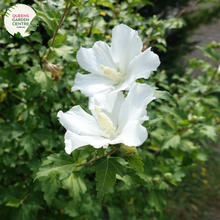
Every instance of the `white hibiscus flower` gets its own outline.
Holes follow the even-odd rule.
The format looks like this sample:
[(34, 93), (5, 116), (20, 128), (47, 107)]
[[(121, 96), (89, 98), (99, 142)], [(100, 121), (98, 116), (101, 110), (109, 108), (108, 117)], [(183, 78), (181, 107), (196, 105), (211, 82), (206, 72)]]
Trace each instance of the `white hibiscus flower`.
[(65, 141), (65, 150), (69, 155), (74, 150), (82, 146), (91, 145), (95, 148), (100, 148), (102, 147), (107, 148), (109, 144), (117, 144), (122, 143), (129, 146), (139, 146), (145, 141), (148, 135), (146, 128), (141, 125), (144, 121), (149, 119), (146, 115), (146, 105), (154, 99), (152, 90), (147, 84), (142, 84), (134, 83), (125, 99), (122, 92), (119, 93), (116, 99), (111, 113), (101, 109), (99, 106), (95, 105), (95, 99), (89, 103), (94, 106), (93, 107), (92, 115), (87, 113), (79, 106), (75, 106), (65, 113), (59, 111), (57, 115), (62, 125), (66, 128)]
[[(92, 48), (88, 49), (81, 47), (77, 54), (77, 61), (81, 67), (91, 74), (84, 74), (77, 73), (74, 86), (72, 87), (72, 91), (79, 90), (86, 96), (90, 97), (94, 96), (105, 109), (110, 112), (112, 108), (119, 91), (124, 90), (129, 90), (132, 84), (139, 78), (143, 78), (148, 79), (150, 75), (150, 72), (156, 70), (160, 63), (159, 57), (154, 53), (149, 48), (142, 53), (141, 52), (143, 45), (137, 31), (134, 30), (123, 24), (120, 24), (115, 27), (112, 32), (112, 42), (110, 47), (104, 42), (100, 41), (96, 42)], [(104, 102), (106, 100), (111, 100), (112, 103)]]

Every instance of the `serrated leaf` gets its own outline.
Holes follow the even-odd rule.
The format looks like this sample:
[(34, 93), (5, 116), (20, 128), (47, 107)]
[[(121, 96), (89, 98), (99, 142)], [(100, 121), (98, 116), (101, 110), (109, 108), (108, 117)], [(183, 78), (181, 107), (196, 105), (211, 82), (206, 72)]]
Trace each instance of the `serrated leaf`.
[(157, 212), (162, 212), (164, 205), (166, 205), (166, 201), (164, 193), (162, 191), (154, 189), (153, 189), (149, 192), (148, 201), (148, 202), (150, 206), (155, 208)]
[(200, 130), (200, 134), (201, 133), (205, 135), (209, 138), (216, 143), (217, 143), (217, 135), (213, 126), (205, 125), (203, 125)]
[(36, 180), (37, 178), (47, 176), (54, 172), (57, 172), (59, 175), (59, 179), (61, 180), (66, 179), (70, 176), (71, 172), (75, 170), (76, 168), (76, 164), (73, 158), (67, 155), (61, 154), (53, 154), (47, 157), (49, 162), (54, 162), (41, 167), (36, 175), (36, 179), (35, 177)]
[(169, 186), (166, 182), (162, 181), (159, 185), (159, 187), (158, 185), (159, 190), (168, 190), (169, 188)]
[(39, 71), (35, 73), (34, 79), (40, 84), (43, 91), (45, 90), (49, 90), (52, 86), (53, 85), (53, 81), (46, 73), (42, 71)]
[(216, 50), (208, 47), (204, 47), (198, 46), (196, 47), (198, 48), (202, 51), (204, 56), (211, 58), (217, 62), (219, 58), (219, 52)]
[(170, 115), (166, 115), (165, 120), (170, 127), (175, 131), (177, 130), (177, 125), (176, 121), (174, 121)]
[(37, 32), (35, 32), (31, 35), (29, 36), (31, 40), (31, 41), (35, 41), (41, 44), (42, 44), (42, 38), (39, 32), (35, 31)]
[[(50, 48), (56, 53), (58, 57), (62, 57), (61, 56), (68, 61), (73, 62), (75, 61), (75, 59), (71, 54), (75, 53), (74, 52), (73, 47), (68, 46), (64, 45), (61, 45), (61, 46), (54, 48)], [(47, 58), (50, 59), (50, 58), (51, 57)]]
[(82, 177), (81, 176), (80, 172), (72, 172), (68, 178), (63, 180), (62, 181), (62, 188), (67, 189), (69, 191), (69, 195), (72, 197), (73, 197), (75, 204), (77, 201), (81, 201), (81, 194), (83, 194), (85, 193), (87, 189), (84, 181)]
[(74, 161), (78, 164), (83, 163), (89, 155), (89, 153), (87, 151), (83, 150), (81, 150), (77, 149), (73, 151), (72, 154)]
[(33, 147), (35, 143), (35, 141), (33, 137), (29, 134), (27, 135), (25, 135), (22, 139), (20, 145), (21, 143), (21, 147), (22, 145), (26, 151), (27, 152), (30, 159), (32, 158), (34, 150), (34, 147)]
[(19, 200), (15, 198), (14, 198), (7, 203), (6, 204), (5, 206), (16, 207), (16, 208), (19, 207), (20, 203), (19, 205)]
[(44, 193), (44, 198), (48, 204), (51, 204), (52, 201), (55, 196), (56, 192), (59, 190), (60, 186), (60, 182), (57, 178), (57, 174), (55, 172), (50, 174), (49, 178), (47, 177), (43, 177), (40, 181), (42, 182), (41, 187), (41, 188)]
[(147, 126), (147, 128), (152, 126), (162, 119), (164, 118), (155, 118), (155, 119), (147, 121), (144, 125), (146, 128)]
[(144, 170), (143, 165), (144, 165), (142, 161), (142, 158), (136, 154), (135, 155), (128, 157), (126, 157), (127, 160), (129, 164), (132, 168), (138, 172), (144, 172)]
[(165, 91), (154, 90), (154, 95), (156, 98), (163, 99), (171, 101), (175, 101), (176, 102), (177, 101), (169, 92)]
[(181, 137), (178, 135), (176, 135), (174, 136), (170, 139), (164, 143), (164, 145), (160, 148), (163, 150), (170, 148), (168, 147), (177, 148), (180, 143)]
[(113, 158), (109, 158), (103, 157), (98, 160), (96, 160), (92, 167), (92, 170), (96, 172), (96, 179), (97, 183), (96, 188), (98, 191), (97, 196), (99, 204), (100, 203), (105, 194), (108, 192), (109, 188), (113, 186), (115, 182), (116, 178), (116, 174), (118, 174), (122, 177), (125, 173), (125, 169), (118, 161)]

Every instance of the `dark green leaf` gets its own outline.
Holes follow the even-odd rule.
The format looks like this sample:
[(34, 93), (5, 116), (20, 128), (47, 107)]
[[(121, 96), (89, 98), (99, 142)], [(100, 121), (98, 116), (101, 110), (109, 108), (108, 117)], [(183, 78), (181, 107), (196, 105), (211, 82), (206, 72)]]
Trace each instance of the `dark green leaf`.
[(128, 162), (131, 167), (132, 168), (138, 172), (143, 172), (144, 170), (143, 165), (144, 165), (142, 161), (142, 158), (136, 154), (135, 155), (127, 157), (126, 158)]
[(109, 158), (103, 157), (98, 160), (96, 160), (92, 167), (92, 171), (96, 171), (96, 178), (97, 184), (96, 188), (98, 191), (97, 196), (99, 204), (100, 203), (105, 194), (108, 192), (109, 188), (113, 186), (115, 182), (116, 178), (116, 174), (118, 174), (122, 177), (125, 173), (125, 168), (113, 158)]

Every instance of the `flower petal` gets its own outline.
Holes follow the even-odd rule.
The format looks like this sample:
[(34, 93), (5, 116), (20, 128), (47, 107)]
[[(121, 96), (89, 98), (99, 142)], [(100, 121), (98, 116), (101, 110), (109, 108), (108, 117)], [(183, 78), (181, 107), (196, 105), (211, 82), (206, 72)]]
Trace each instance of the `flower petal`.
[(116, 70), (117, 69), (112, 59), (110, 48), (105, 42), (99, 41), (95, 43), (93, 47), (88, 49), (81, 47), (77, 54), (77, 60), (80, 66), (84, 69), (91, 73), (101, 75), (103, 76), (103, 72), (99, 69), (99, 67), (101, 64), (108, 67), (113, 68)]
[(67, 131), (65, 134), (64, 139), (65, 137), (64, 143), (65, 141), (65, 150), (67, 154), (69, 154), (76, 149), (80, 147), (84, 146), (88, 144), (82, 137), (82, 136), (76, 134), (70, 131)]
[(111, 53), (114, 61), (117, 65), (122, 73), (126, 74), (128, 65), (130, 62), (135, 56), (140, 54), (143, 46), (142, 42), (139, 36), (138, 37), (138, 32), (123, 24), (122, 24), (115, 26), (112, 32), (112, 36)]
[(98, 93), (105, 92), (105, 91), (111, 89), (109, 88), (113, 88), (113, 81), (104, 76), (101, 76), (93, 74), (83, 74), (77, 73), (76, 76), (74, 83), (74, 85), (71, 89), (71, 91), (74, 91), (79, 90), (85, 95), (90, 97), (91, 96)]
[(126, 124), (126, 125), (123, 129), (120, 135), (109, 143), (111, 144), (124, 143), (125, 145), (130, 146), (140, 146), (146, 140), (148, 136), (147, 129), (141, 125), (139, 121), (130, 121), (130, 122)]
[(139, 78), (143, 78), (148, 79), (151, 71), (155, 71), (160, 64), (160, 61), (158, 55), (151, 51), (149, 50), (152, 48), (149, 48), (134, 58), (130, 63), (128, 67), (128, 71), (126, 75), (126, 79), (125, 80), (129, 82), (129, 84), (134, 82), (135, 80)]
[(70, 131), (67, 131), (65, 135), (65, 149), (66, 153), (70, 154), (73, 151), (78, 148), (82, 146), (89, 145), (93, 146), (95, 148), (99, 148), (104, 147), (105, 149), (108, 145), (109, 140), (101, 137), (99, 136), (82, 136), (74, 133)]
[(131, 88), (123, 104), (122, 105), (119, 115), (119, 126), (118, 130), (120, 131), (129, 121), (136, 121), (136, 120), (140, 121), (140, 124), (147, 119), (146, 114), (146, 107), (149, 102), (155, 99), (155, 97), (153, 97), (153, 92), (149, 85), (144, 84), (134, 83)]
[(59, 111), (57, 115), (59, 118), (59, 120), (64, 127), (68, 130), (74, 133), (79, 135), (96, 136), (103, 136), (104, 134), (104, 132), (100, 127), (98, 123), (95, 119), (94, 117), (87, 113), (79, 106), (74, 106), (74, 107), (65, 113), (64, 113), (61, 111)]

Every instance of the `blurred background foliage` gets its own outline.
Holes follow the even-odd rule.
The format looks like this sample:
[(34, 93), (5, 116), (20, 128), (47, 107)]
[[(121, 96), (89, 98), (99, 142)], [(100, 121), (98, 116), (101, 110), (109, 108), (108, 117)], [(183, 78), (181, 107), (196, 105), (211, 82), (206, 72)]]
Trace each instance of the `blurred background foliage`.
[[(218, 219), (220, 185), (219, 172), (220, 167), (218, 134), (220, 129), (219, 81), (220, 77), (219, 62), (219, 43), (213, 42), (199, 49), (213, 61), (209, 62), (197, 57), (183, 62), (184, 57), (195, 47), (188, 40), (193, 30), (219, 16), (219, 2), (214, 1), (148, 0), (141, 1), (137, 0), (119, 1), (92, 0), (88, 1), (71, 0), (72, 5), (59, 29), (53, 46), (51, 41), (65, 8), (65, 1), (18, 1), (34, 7), (39, 17), (39, 26), (36, 32), (26, 39), (17, 39), (10, 36), (4, 28), (3, 16), (6, 8), (18, 2), (15, 0), (3, 0), (0, 5), (1, 26), (0, 34), (0, 162), (2, 169), (0, 176), (0, 216), (4, 219), (22, 220), (41, 219), (90, 219), (153, 219), (186, 219)], [(143, 145), (138, 148), (138, 155), (143, 158), (144, 172), (135, 174), (135, 180), (117, 180), (115, 187), (110, 188), (101, 204), (97, 205), (95, 176), (88, 166), (80, 170), (81, 176), (86, 186), (81, 195), (74, 196), (74, 190), (65, 181), (60, 179), (58, 172), (48, 171), (48, 175), (34, 181), (40, 166), (56, 163), (54, 157), (64, 154), (64, 135), (65, 131), (58, 121), (57, 116), (58, 110), (67, 111), (74, 105), (81, 105), (88, 113), (87, 98), (78, 91), (71, 93), (70, 89), (73, 84), (75, 75), (78, 71), (83, 72), (76, 60), (76, 53), (81, 46), (89, 48), (98, 40), (111, 42), (112, 28), (121, 22), (138, 31), (139, 35), (144, 43), (144, 49), (150, 46), (160, 56), (161, 64), (157, 72), (151, 75), (149, 80), (139, 79), (139, 83), (149, 83), (154, 89), (158, 99), (148, 106), (148, 114), (151, 120), (143, 124), (149, 130), (149, 137)], [(85, 161), (93, 156), (95, 150), (88, 147), (71, 155), (74, 161)], [(45, 71), (44, 62), (46, 57), (51, 63), (65, 67), (59, 71)], [(202, 3), (205, 7), (192, 11), (191, 6)], [(200, 73), (198, 79), (191, 76), (195, 69)], [(206, 7), (206, 3), (217, 2), (211, 7)], [(156, 87), (168, 92), (162, 94)], [(49, 47), (51, 51), (48, 57)], [(173, 95), (177, 102), (169, 94)]]

